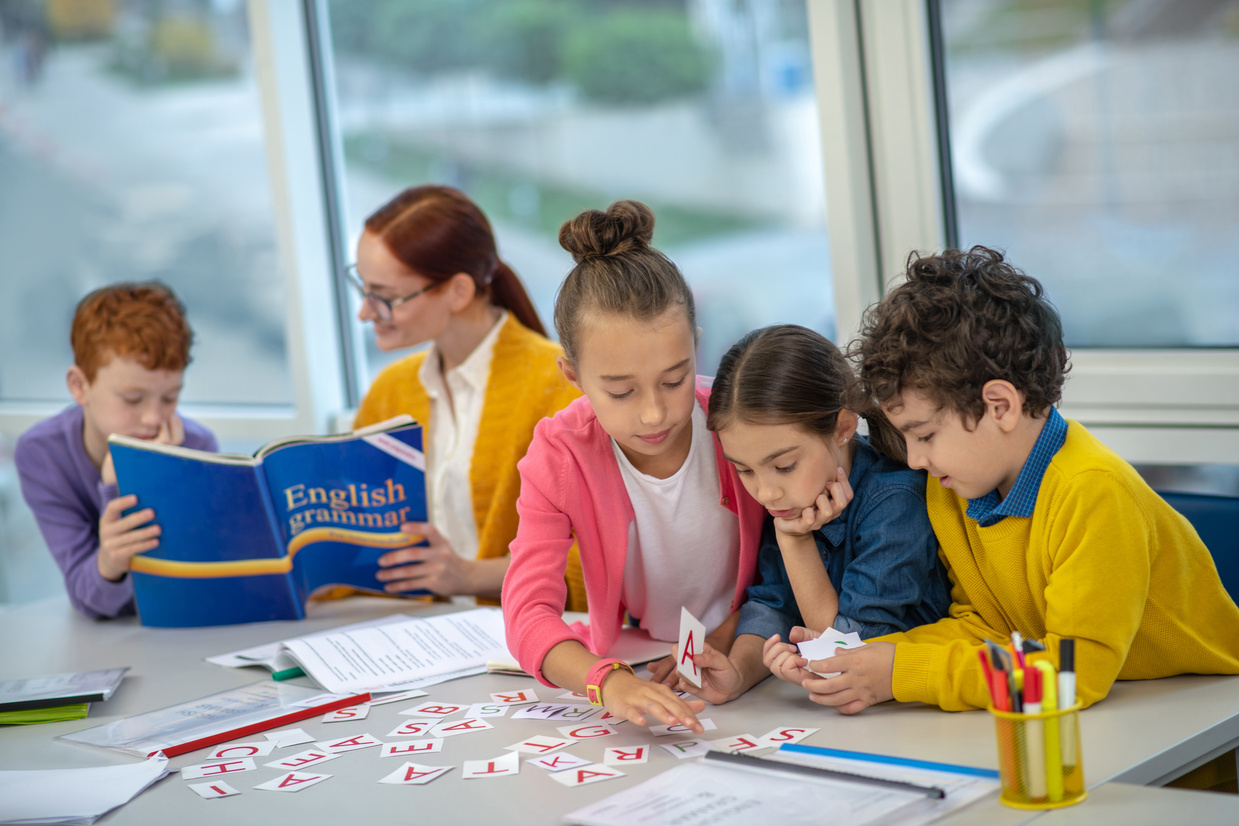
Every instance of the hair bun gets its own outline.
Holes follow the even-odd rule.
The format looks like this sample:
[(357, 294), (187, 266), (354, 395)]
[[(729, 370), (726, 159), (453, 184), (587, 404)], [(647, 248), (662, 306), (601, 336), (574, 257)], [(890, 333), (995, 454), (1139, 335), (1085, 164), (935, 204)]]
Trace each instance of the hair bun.
[(643, 203), (632, 200), (621, 200), (610, 205), (605, 212), (598, 210), (587, 210), (562, 225), (559, 234), (559, 241), (562, 247), (569, 252), (577, 263), (592, 257), (601, 257), (623, 254), (633, 249), (646, 247), (652, 239), (655, 220), (653, 212)]

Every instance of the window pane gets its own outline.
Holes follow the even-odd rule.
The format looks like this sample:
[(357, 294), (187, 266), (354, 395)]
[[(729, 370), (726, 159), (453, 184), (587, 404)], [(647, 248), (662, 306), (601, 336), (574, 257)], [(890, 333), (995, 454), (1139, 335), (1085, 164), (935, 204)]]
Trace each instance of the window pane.
[(211, 2), (74, 2), (7, 0), (0, 2), (0, 327), (0, 395), (5, 401), (67, 401), (64, 374), (72, 359), (67, 337), (76, 300), (95, 287), (121, 280), (161, 279), (175, 290), (187, 306), (197, 340), (183, 398), (186, 402), (288, 404), (293, 400), (285, 347), (283, 282), (277, 258), (257, 85), (254, 78), (244, 2), (233, 0)]
[(1068, 343), (1075, 346), (1134, 347), (1239, 346), (1239, 264), (1232, 248), (1239, 208), (1239, 2), (1148, 3), (1141, 0), (942, 0), (941, 7), (959, 245), (985, 244), (1007, 250), (1011, 260), (1044, 282), (1063, 316)]
[[(695, 290), (702, 333), (700, 372), (713, 373), (723, 352), (748, 329), (778, 322), (796, 322), (835, 336), (815, 99), (811, 81), (804, 1), (760, 2), (621, 0), (605, 3), (564, 0), (377, 0), (366, 4), (329, 0), (329, 13), (338, 110), (345, 155), (345, 231), (352, 252), (366, 216), (405, 186), (433, 181), (458, 186), (478, 202), (493, 222), (501, 255), (523, 279), (549, 328), (555, 291), (573, 263), (556, 241), (560, 224), (586, 208), (603, 208), (620, 197), (645, 201), (657, 215), (654, 243), (676, 261)], [(376, 354), (368, 332), (367, 374), (391, 355)]]

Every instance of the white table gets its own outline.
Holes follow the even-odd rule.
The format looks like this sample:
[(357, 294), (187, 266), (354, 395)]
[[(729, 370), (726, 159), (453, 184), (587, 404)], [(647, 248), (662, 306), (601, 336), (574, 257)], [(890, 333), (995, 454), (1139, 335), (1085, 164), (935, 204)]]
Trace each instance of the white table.
[[(312, 605), (306, 621), (194, 629), (145, 629), (134, 619), (96, 622), (76, 614), (62, 597), (0, 612), (0, 679), (122, 666), (132, 667), (112, 701), (94, 706), (87, 720), (0, 729), (0, 769), (85, 767), (130, 762), (126, 756), (52, 740), (55, 736), (269, 678), (262, 668), (229, 669), (203, 662), (205, 657), (396, 612), (425, 615), (451, 610), (450, 606), (361, 597)], [(240, 797), (200, 800), (178, 776), (169, 777), (100, 822), (112, 824), (230, 824), (394, 822), (551, 824), (565, 813), (676, 765), (670, 755), (657, 748), (647, 764), (630, 769), (631, 777), (568, 790), (538, 769), (524, 766), (519, 777), (463, 781), (457, 770), (421, 788), (376, 784), (403, 761), (358, 751), (323, 765), (334, 778), (295, 795), (248, 790), (278, 775), (273, 768), (238, 777)], [(1239, 678), (1192, 676), (1117, 685), (1108, 700), (1081, 714), (1082, 742), (1090, 788), (1115, 780), (1145, 784), (1167, 780), (1239, 743)], [(763, 733), (781, 724), (820, 727), (805, 744), (994, 768), (998, 767), (991, 717), (983, 712), (947, 713), (927, 706), (889, 703), (850, 717), (811, 704), (798, 688), (770, 678), (737, 701), (705, 711), (719, 728), (707, 737)], [(550, 722), (501, 718), (494, 729), (447, 739), (440, 765), (501, 755), (504, 747), (530, 734), (555, 732)], [(483, 675), (430, 687), (430, 699), (481, 702), (498, 690), (536, 685), (530, 678)], [(365, 722), (322, 724), (316, 717), (301, 724), (309, 733), (325, 738), (367, 732), (381, 738), (406, 719), (396, 713), (404, 704), (375, 707)], [(995, 801), (976, 804), (943, 823), (1001, 826), (1026, 822), (1036, 814), (1005, 808)], [(659, 741), (629, 723), (607, 746)], [(1100, 818), (1110, 791), (1073, 809)], [(600, 759), (602, 741), (571, 748), (585, 758)], [(176, 767), (202, 762), (205, 750), (173, 758)], [(549, 699), (561, 692), (538, 687), (541, 698)]]

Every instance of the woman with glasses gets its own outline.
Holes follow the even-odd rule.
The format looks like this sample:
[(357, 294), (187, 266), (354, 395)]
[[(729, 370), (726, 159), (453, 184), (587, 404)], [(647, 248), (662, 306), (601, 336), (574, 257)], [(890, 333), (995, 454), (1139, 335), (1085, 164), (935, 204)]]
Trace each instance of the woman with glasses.
[[(538, 421), (557, 412), (580, 394), (564, 380), (555, 363), (562, 349), (545, 337), (545, 330), (519, 278), (498, 256), (490, 224), (480, 209), (460, 191), (446, 186), (425, 185), (406, 189), (368, 218), (357, 248), (357, 261), (347, 275), (362, 296), (359, 320), (373, 324), (378, 348), (390, 351), (431, 342), (428, 348), (384, 368), (367, 393), (354, 420), (358, 428), (407, 412), (424, 425), (430, 522), (402, 525), (403, 532), (426, 536), (429, 545), (392, 551), (381, 557), (379, 578), (392, 594), (426, 590), (442, 596), (470, 595), (496, 605), (508, 565), (508, 545), (517, 533), (518, 461), (524, 456)], [(578, 557), (572, 557), (565, 573), (571, 610), (586, 610)]]

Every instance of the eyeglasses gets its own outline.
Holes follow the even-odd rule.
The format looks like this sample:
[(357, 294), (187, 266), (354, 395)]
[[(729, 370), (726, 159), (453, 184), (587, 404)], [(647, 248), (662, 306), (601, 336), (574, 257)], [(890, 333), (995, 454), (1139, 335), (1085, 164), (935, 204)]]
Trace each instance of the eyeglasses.
[(345, 276), (358, 291), (364, 302), (368, 302), (378, 319), (385, 322), (392, 321), (395, 308), (446, 282), (438, 281), (431, 284), (406, 296), (390, 299), (378, 295), (366, 289), (358, 273), (356, 263), (346, 267)]

